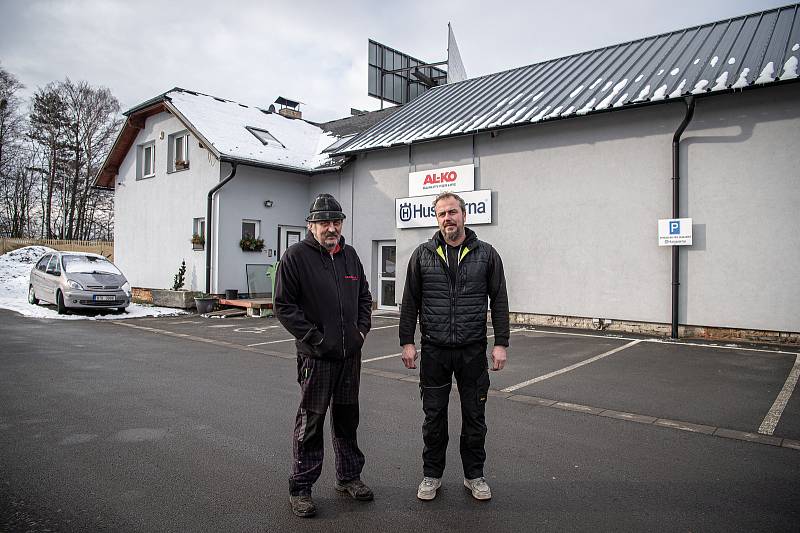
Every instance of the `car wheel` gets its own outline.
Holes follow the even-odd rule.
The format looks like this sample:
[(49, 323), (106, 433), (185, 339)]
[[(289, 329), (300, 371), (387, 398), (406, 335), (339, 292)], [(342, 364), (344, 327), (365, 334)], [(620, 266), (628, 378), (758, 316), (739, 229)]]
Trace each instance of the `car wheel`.
[(30, 304), (34, 305), (38, 305), (39, 301), (39, 300), (35, 295), (35, 291), (32, 285), (29, 286), (28, 300)]
[(67, 314), (67, 309), (64, 303), (63, 296), (61, 291), (58, 291), (56, 295), (57, 305), (58, 314), (62, 315)]

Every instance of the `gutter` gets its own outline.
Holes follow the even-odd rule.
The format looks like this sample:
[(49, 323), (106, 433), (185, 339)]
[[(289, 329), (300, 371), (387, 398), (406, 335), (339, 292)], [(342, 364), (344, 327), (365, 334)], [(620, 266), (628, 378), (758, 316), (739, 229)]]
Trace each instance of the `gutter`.
[(212, 226), (212, 217), (213, 195), (232, 179), (236, 175), (237, 167), (237, 162), (232, 162), (232, 168), (230, 174), (208, 192), (207, 205), (206, 228), (206, 274), (205, 293), (210, 294), (211, 276), (211, 262)]
[[(672, 161), (673, 175), (672, 179), (673, 189), (673, 199), (672, 218), (679, 218), (680, 206), (680, 191), (679, 187), (680, 179), (680, 150), (679, 148), (681, 136), (692, 119), (695, 107), (695, 100), (693, 96), (689, 96), (684, 99), (686, 106), (686, 112), (683, 120), (674, 134), (672, 144)], [(671, 339), (678, 339), (678, 315), (679, 293), (679, 246), (673, 245), (671, 265), (672, 269), (672, 296)]]

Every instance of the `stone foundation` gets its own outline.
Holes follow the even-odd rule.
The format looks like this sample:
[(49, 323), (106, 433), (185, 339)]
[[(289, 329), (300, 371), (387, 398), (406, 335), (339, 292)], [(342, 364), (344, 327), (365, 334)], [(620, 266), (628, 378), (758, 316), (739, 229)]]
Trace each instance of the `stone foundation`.
[[(655, 323), (554, 315), (547, 315), (511, 312), (510, 317), (511, 324), (519, 326), (540, 326), (626, 333), (633, 333), (656, 336), (667, 337), (671, 334), (671, 325), (664, 323)], [(686, 325), (679, 325), (678, 333), (680, 338), (690, 338), (721, 341), (767, 343), (796, 346), (800, 345), (800, 332), (787, 332)]]

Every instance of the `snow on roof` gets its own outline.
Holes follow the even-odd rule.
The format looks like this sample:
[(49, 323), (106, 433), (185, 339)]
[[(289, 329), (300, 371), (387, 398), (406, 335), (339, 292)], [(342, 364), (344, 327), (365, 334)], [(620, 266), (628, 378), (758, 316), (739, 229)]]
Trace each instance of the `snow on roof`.
[[(288, 167), (307, 172), (336, 166), (323, 150), (337, 142), (339, 138), (302, 119), (292, 119), (253, 107), (195, 92), (175, 88), (164, 95), (178, 111), (214, 148), (219, 154), (236, 160)], [(249, 129), (266, 131), (279, 142), (265, 144)]]

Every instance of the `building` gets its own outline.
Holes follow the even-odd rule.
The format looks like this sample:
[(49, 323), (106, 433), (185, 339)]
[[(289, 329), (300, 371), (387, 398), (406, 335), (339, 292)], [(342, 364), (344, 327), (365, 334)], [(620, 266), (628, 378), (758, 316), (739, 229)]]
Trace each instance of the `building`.
[[(796, 154), (800, 153), (800, 87), (797, 83), (800, 31), (798, 4), (681, 30), (433, 88), (392, 115), (330, 150), (325, 169), (306, 167), (307, 187), (292, 187), (294, 174), (269, 171), (279, 185), (269, 197), (303, 212), (316, 192), (331, 192), (341, 200), (349, 220), (344, 233), (363, 258), (378, 307), (396, 308), (404, 282), (406, 262), (415, 246), (432, 235), (435, 229), (419, 196), (437, 191), (437, 187), (466, 189), (471, 205), (468, 217), (479, 237), (492, 243), (504, 258), (514, 322), (663, 333), (703, 335), (800, 342), (800, 178)], [(691, 218), (692, 246), (659, 246), (658, 220)], [(262, 182), (256, 176), (240, 182), (242, 198), (264, 199), (246, 191)], [(239, 217), (220, 230), (223, 242), (236, 239)], [(299, 224), (287, 213), (268, 222), (278, 238), (283, 220)], [(225, 172), (218, 172), (202, 186), (208, 190)], [(235, 280), (220, 276), (215, 288)]]

